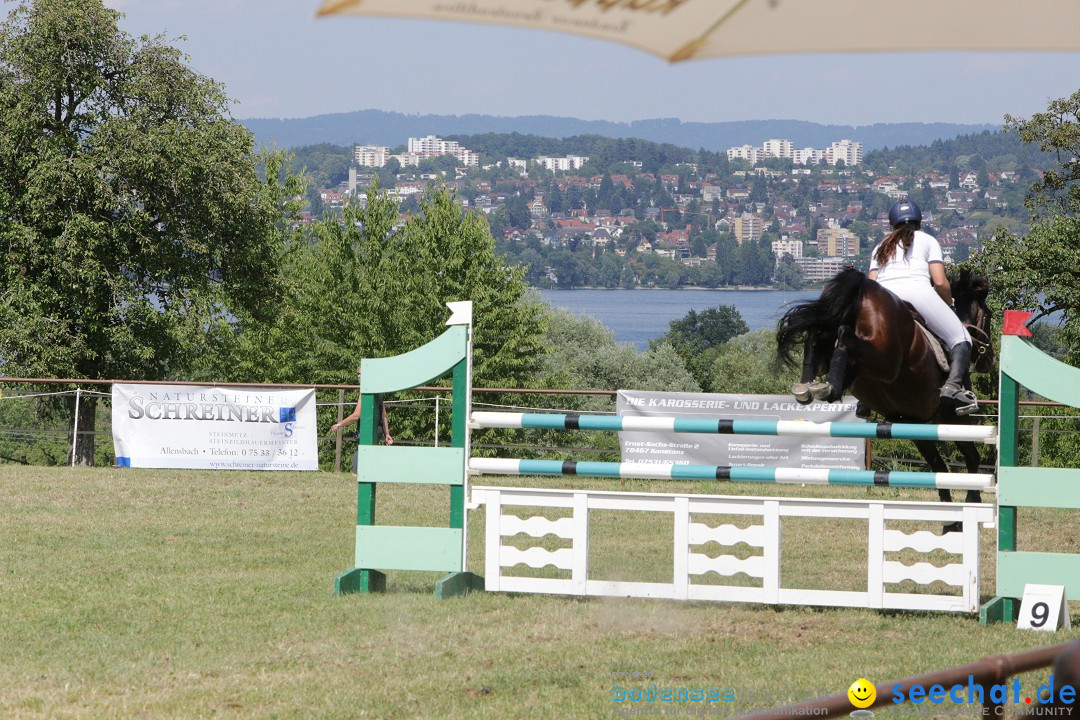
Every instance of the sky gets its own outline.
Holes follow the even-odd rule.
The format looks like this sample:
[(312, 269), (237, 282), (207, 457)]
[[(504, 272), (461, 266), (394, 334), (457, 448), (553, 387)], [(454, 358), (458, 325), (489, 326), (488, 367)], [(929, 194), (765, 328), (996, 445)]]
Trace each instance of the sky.
[(292, 118), (369, 109), (415, 114), (549, 115), (615, 121), (666, 118), (703, 122), (785, 119), (858, 126), (884, 122), (1002, 123), (1006, 114), (1024, 118), (1046, 109), (1049, 100), (1069, 96), (1078, 89), (1080, 53), (964, 53), (852, 54), (757, 57), (693, 61), (674, 64), (617, 44), (549, 32), (443, 22), (378, 19), (342, 16), (314, 18), (320, 0), (105, 0), (126, 15), (120, 26), (133, 35), (162, 34), (189, 56), (192, 68), (224, 84), (236, 118)]

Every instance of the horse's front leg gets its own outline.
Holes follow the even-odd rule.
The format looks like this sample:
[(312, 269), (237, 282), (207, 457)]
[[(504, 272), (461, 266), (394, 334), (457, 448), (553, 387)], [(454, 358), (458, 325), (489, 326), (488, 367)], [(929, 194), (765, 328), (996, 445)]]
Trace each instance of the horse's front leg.
[(848, 380), (849, 351), (846, 345), (847, 336), (851, 332), (849, 328), (841, 327), (838, 333), (837, 341), (832, 354), (826, 381), (812, 384), (809, 389), (814, 398), (820, 401), (833, 402), (840, 400)]
[(813, 340), (809, 335), (804, 342), (804, 354), (800, 382), (792, 386), (792, 393), (799, 404), (808, 404), (813, 398), (810, 388), (812, 382), (815, 378), (817, 358)]

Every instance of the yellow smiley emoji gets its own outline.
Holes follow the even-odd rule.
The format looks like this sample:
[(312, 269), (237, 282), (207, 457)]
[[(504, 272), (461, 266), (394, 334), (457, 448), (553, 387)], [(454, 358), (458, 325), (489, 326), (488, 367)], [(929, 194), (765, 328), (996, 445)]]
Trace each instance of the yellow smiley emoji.
[(873, 704), (876, 698), (876, 689), (874, 685), (864, 678), (860, 678), (851, 685), (848, 690), (848, 697), (853, 706), (857, 708), (868, 708)]

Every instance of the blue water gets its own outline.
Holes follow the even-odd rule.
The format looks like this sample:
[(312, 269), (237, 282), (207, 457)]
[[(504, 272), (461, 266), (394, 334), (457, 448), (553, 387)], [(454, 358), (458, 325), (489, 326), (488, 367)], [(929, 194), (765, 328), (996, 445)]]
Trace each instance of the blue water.
[(734, 305), (751, 330), (774, 327), (777, 321), (791, 303), (818, 297), (821, 290), (788, 291), (772, 290), (673, 290), (575, 289), (571, 290), (540, 290), (542, 298), (553, 306), (593, 317), (615, 333), (616, 341), (633, 344), (640, 349), (646, 348), (649, 341), (667, 332), (671, 321), (681, 319), (691, 310), (700, 311), (720, 305)]

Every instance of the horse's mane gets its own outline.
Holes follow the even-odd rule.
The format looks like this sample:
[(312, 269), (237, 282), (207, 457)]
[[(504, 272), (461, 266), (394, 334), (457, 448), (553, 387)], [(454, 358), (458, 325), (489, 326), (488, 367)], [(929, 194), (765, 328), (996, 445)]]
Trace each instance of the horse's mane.
[(835, 341), (836, 333), (841, 326), (853, 327), (861, 302), (867, 276), (852, 267), (842, 271), (826, 284), (819, 298), (794, 305), (779, 321), (777, 329), (777, 353), (783, 362), (790, 365), (796, 365), (795, 351), (802, 351), (802, 342), (809, 338), (813, 343), (830, 347)]

